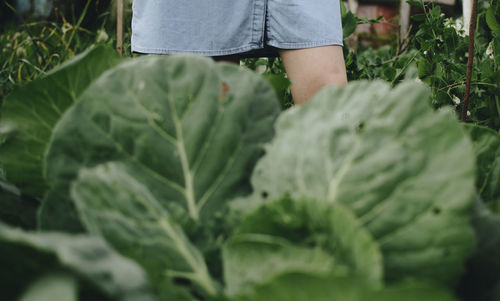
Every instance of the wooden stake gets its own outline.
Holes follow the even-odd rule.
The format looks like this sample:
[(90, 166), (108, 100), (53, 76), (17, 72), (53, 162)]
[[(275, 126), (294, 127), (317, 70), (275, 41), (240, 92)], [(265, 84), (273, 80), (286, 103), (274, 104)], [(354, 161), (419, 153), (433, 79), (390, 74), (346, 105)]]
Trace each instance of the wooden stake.
[(118, 0), (116, 1), (117, 5), (117, 31), (116, 44), (116, 48), (119, 54), (122, 55), (123, 53), (123, 25), (124, 5), (124, 1), (122, 0)]
[(469, 31), (469, 37), (468, 60), (467, 66), (466, 85), (465, 92), (461, 116), (461, 121), (465, 123), (466, 122), (468, 106), (469, 102), (470, 90), (472, 74), (473, 69), (474, 51), (474, 42), (476, 26), (477, 18), (477, 4), (478, 0), (473, 0)]

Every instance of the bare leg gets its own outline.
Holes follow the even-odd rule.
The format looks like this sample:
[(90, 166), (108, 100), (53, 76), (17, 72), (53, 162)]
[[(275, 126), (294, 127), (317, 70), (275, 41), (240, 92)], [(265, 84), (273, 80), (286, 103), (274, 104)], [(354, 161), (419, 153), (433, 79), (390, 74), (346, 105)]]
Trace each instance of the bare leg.
[(217, 62), (223, 61), (226, 62), (233, 63), (239, 65), (240, 63), (240, 56), (236, 54), (234, 55), (216, 56), (211, 57)]
[(295, 104), (303, 104), (309, 100), (322, 88), (329, 85), (338, 86), (345, 86), (347, 83), (347, 78), (342, 48), (341, 46), (326, 46), (312, 48), (292, 50), (278, 50), (283, 61), (288, 77), (292, 83), (291, 88), (292, 94)]

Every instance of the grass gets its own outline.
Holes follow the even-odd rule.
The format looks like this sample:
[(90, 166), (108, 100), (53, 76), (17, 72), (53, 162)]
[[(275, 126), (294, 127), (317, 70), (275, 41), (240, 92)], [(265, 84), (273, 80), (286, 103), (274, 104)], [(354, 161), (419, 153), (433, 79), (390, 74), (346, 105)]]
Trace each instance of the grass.
[[(7, 24), (6, 28), (0, 35), (0, 104), (4, 97), (18, 85), (23, 85), (47, 73), (48, 71), (94, 44), (106, 44), (114, 47), (116, 39), (114, 19), (110, 11), (97, 15), (97, 27), (90, 30), (82, 26), (83, 22), (89, 15), (97, 12), (89, 9), (93, 0), (88, 0), (81, 13), (69, 20), (61, 14), (55, 17), (55, 21), (23, 20), (22, 16), (18, 16), (19, 24)], [(126, 22), (130, 22), (131, 14), (131, 8), (126, 9)], [(130, 56), (130, 45), (125, 45), (124, 56)], [(125, 33), (125, 41), (130, 41), (130, 30)], [(17, 14), (14, 8), (10, 7), (13, 13)]]

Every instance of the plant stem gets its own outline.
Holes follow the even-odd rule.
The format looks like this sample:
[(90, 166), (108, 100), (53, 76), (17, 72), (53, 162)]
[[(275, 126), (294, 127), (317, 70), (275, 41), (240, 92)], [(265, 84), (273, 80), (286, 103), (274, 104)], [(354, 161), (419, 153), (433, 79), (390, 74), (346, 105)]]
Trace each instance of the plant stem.
[[(426, 19), (429, 24), (431, 23), (431, 20), (429, 18), (429, 13), (428, 13), (425, 5), (424, 0), (420, 0), (420, 2), (424, 10), (424, 14)], [(437, 35), (435, 31), (434, 32), (434, 27), (431, 27), (431, 28), (433, 35), (435, 41), (437, 39)]]
[(392, 66), (394, 67), (401, 54), (405, 52), (413, 39), (415, 35), (411, 34), (410, 34), (412, 29), (412, 28), (413, 25), (411, 23), (406, 36), (401, 40), (400, 41), (401, 37), (398, 38), (398, 45), (395, 57), (392, 60)]
[[(460, 81), (462, 82), (457, 82), (440, 88), (436, 91), (442, 91), (448, 89), (453, 88), (457, 86), (465, 85), (466, 83), (466, 81)], [(498, 85), (484, 82), (472, 82), (469, 84), (474, 85), (482, 85), (486, 86), (497, 87), (497, 86)]]
[(77, 22), (72, 31), (69, 39), (66, 45), (65, 50), (63, 54), (65, 57), (68, 51), (75, 34), (79, 29), (82, 22), (84, 18), (85, 17), (89, 6), (92, 1), (93, 0), (87, 0), (87, 2)]
[(391, 83), (391, 86), (395, 87), (394, 86), (395, 84), (397, 79), (403, 74), (413, 61), (419, 53), (417, 52), (407, 63), (395, 77)]
[(468, 58), (467, 69), (466, 86), (463, 104), (461, 115), (461, 121), (465, 123), (466, 121), (470, 92), (474, 56), (474, 40), (476, 27), (477, 17), (477, 0), (473, 0), (471, 19), (470, 23), (469, 32), (469, 37)]

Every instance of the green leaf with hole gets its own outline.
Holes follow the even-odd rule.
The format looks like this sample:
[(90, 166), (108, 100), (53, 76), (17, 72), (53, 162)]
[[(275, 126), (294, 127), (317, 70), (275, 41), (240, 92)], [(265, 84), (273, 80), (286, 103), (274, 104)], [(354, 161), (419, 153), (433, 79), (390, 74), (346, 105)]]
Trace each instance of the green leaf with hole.
[(322, 91), (308, 104), (288, 110), (281, 115), (276, 125), (277, 133), (271, 144), (266, 148), (266, 154), (258, 163), (252, 175), (252, 185), (255, 191), (248, 201), (265, 198), (272, 200), (287, 196), (293, 199), (310, 199), (333, 203), (339, 203), (351, 209), (380, 245), (384, 258), (385, 278), (392, 282), (406, 277), (423, 279), (453, 285), (464, 269), (463, 263), (474, 247), (474, 235), (469, 223), (469, 213), (474, 194), (475, 158), (472, 145), (468, 136), (449, 110), (435, 112), (428, 104), (429, 90), (421, 84), (410, 82), (402, 83), (392, 90), (387, 83), (376, 81), (372, 82), (353, 82), (343, 89), (329, 88)]

